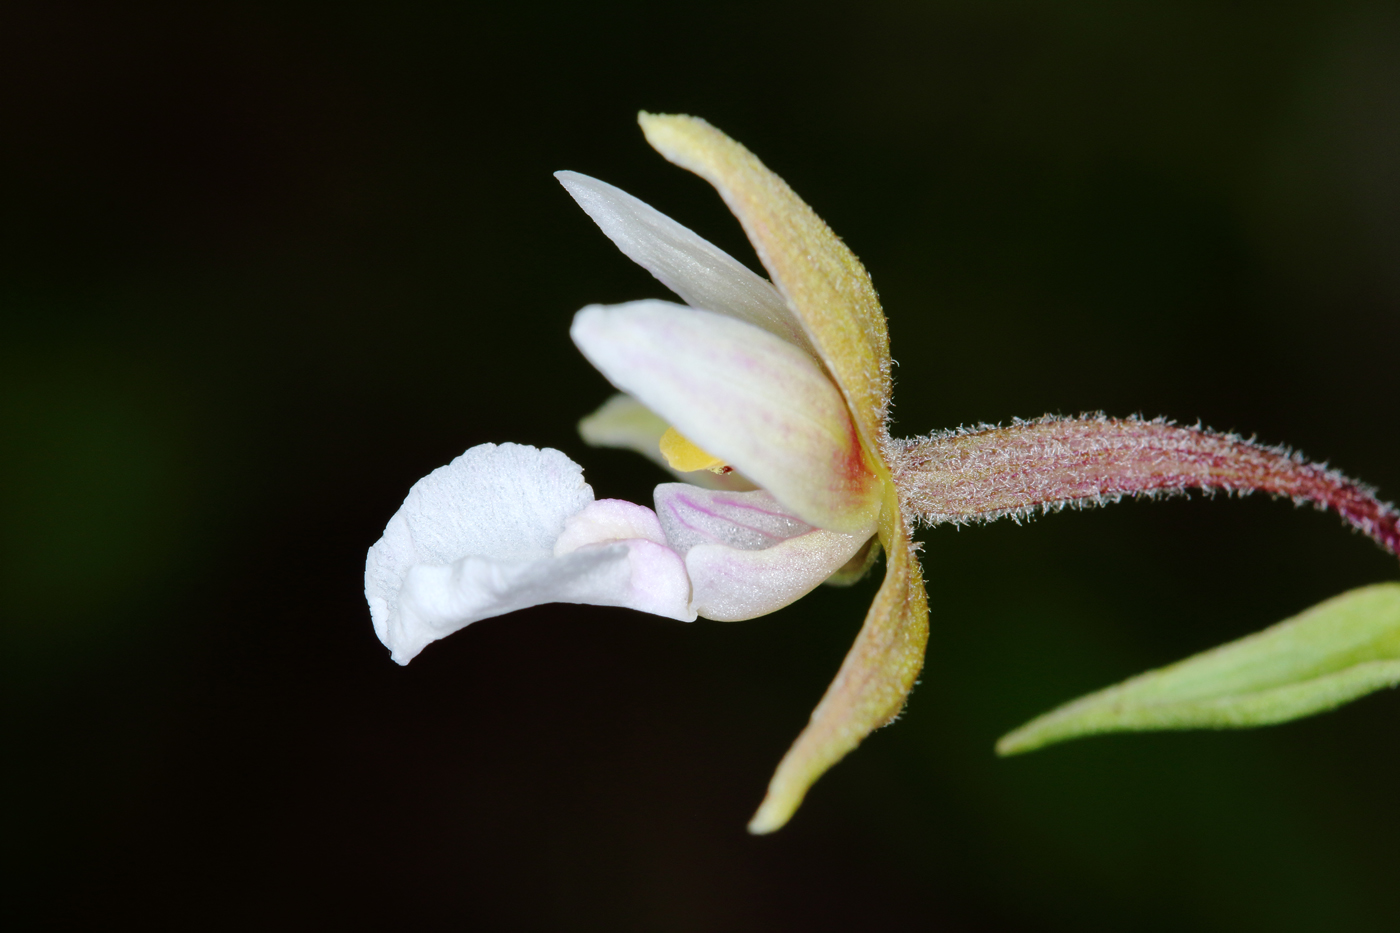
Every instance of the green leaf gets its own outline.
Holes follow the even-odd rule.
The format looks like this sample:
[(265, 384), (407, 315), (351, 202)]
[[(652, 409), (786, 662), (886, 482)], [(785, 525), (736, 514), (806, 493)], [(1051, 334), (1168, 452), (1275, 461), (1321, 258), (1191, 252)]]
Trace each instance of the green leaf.
[(996, 746), (998, 754), (1007, 755), (1030, 751), (1055, 742), (1104, 732), (1249, 727), (1279, 723), (1330, 710), (1374, 691), (1400, 684), (1400, 582), (1367, 586), (1341, 594), (1265, 630), (1081, 698), (1037, 718), (1003, 737)]

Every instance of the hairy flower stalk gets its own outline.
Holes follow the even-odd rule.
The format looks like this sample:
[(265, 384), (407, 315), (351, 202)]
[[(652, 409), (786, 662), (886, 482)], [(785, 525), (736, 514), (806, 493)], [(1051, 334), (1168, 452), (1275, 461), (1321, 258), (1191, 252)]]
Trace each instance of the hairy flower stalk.
[(1267, 447), (1238, 436), (1171, 424), (1163, 419), (1115, 419), (1101, 414), (1071, 418), (1049, 416), (1006, 426), (947, 432), (925, 438), (893, 440), (890, 458), (903, 509), (925, 525), (969, 523), (1007, 517), (1018, 520), (1039, 511), (1087, 507), (1118, 501), (1122, 496), (1178, 494), (1194, 489), (1240, 494), (1263, 492), (1333, 511), (1392, 554), (1400, 553), (1400, 511), (1377, 498), (1373, 489), (1321, 464), (1311, 463), (1285, 447)]

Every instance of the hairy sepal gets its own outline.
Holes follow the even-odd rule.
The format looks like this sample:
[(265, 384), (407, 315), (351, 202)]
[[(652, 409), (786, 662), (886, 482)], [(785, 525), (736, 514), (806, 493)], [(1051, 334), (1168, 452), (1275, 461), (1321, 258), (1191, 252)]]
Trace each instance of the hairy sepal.
[(669, 161), (704, 178), (715, 187), (740, 222), (764, 266), (845, 395), (867, 445), (873, 449), (881, 442), (891, 396), (891, 364), (887, 323), (868, 273), (852, 252), (795, 192), (746, 148), (700, 118), (681, 115), (655, 115), (642, 112), (638, 120), (649, 143)]
[(811, 715), (809, 723), (777, 767), (764, 800), (747, 827), (752, 834), (766, 834), (786, 825), (814, 782), (874, 730), (892, 721), (899, 714), (922, 668), (928, 635), (928, 604), (915, 545), (891, 488), (882, 511), (879, 538), (887, 556), (885, 577), (857, 637), (832, 683)]

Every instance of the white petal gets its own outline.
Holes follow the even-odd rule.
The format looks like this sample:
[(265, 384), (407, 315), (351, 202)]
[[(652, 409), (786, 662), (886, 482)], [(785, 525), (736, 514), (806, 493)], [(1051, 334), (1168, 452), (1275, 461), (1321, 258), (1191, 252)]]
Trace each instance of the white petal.
[(399, 663), (406, 663), (427, 644), (474, 621), (546, 602), (559, 601), (628, 606), (676, 618), (694, 618), (687, 608), (689, 588), (679, 556), (652, 540), (626, 541), (585, 548), (559, 558), (553, 551), (570, 518), (584, 511), (594, 499), (578, 465), (558, 451), (511, 444), (477, 446), (417, 482), (366, 558), (365, 591), (377, 635)]
[(657, 515), (650, 508), (622, 500), (608, 499), (595, 501), (581, 512), (567, 520), (565, 530), (554, 546), (555, 557), (560, 557), (600, 546), (619, 544), (627, 546), (631, 573), (628, 589), (615, 591), (606, 601), (601, 596), (577, 601), (600, 605), (617, 605), (684, 621), (693, 621), (696, 615), (689, 607), (690, 587), (682, 559), (669, 545)]
[(703, 490), (681, 484), (663, 484), (655, 492), (658, 518), (673, 548), (683, 553), (692, 588), (691, 608), (703, 617), (719, 621), (741, 621), (776, 611), (808, 593), (842, 567), (869, 538), (869, 533), (851, 535), (816, 529), (784, 511), (767, 492), (733, 493)]
[(624, 254), (639, 264), (691, 306), (731, 316), (760, 327), (815, 355), (802, 327), (775, 286), (714, 245), (646, 203), (603, 181), (574, 172), (562, 171), (554, 174), (575, 200)]
[(682, 481), (707, 488), (746, 491), (756, 488), (737, 471), (720, 475), (706, 470), (683, 473), (672, 468), (660, 452), (658, 443), (670, 424), (629, 395), (619, 393), (612, 396), (594, 412), (581, 420), (578, 426), (580, 435), (590, 446), (628, 449), (643, 455)]
[[(686, 622), (694, 621), (697, 615), (690, 604), (691, 584), (681, 556), (664, 544), (659, 544), (643, 539), (632, 539), (618, 542), (627, 548), (630, 576), (627, 588), (612, 588), (606, 592), (596, 588), (589, 593), (589, 598), (576, 600), (588, 604), (618, 606)], [(598, 545), (600, 549), (611, 545)]]
[(465, 556), (449, 564), (417, 564), (409, 570), (399, 593), (390, 638), (384, 640), (396, 662), (406, 664), (430, 643), (451, 634), (476, 621), (541, 604), (558, 601), (578, 602), (587, 600), (568, 599), (578, 591), (596, 588), (606, 592), (625, 588), (630, 576), (626, 547), (595, 548), (566, 558), (543, 557), (531, 560), (505, 560), (480, 556)]
[(629, 539), (643, 539), (663, 546), (667, 544), (666, 536), (655, 512), (644, 506), (622, 500), (606, 499), (596, 501), (566, 520), (564, 530), (553, 546), (554, 556), (561, 556), (590, 545)]
[(592, 490), (583, 480), (581, 468), (559, 451), (512, 444), (485, 444), (473, 448), (414, 484), (399, 511), (390, 520), (381, 539), (368, 552), (366, 567), (366, 594), (378, 636), (388, 645), (390, 622), (397, 609), (397, 598), (408, 570), (417, 563), (448, 564), (468, 554), (520, 559), (550, 556), (566, 520), (594, 500)]
[(759, 486), (771, 492), (789, 510), (815, 526), (853, 534), (871, 528), (880, 507), (881, 483), (870, 470), (840, 391), (811, 358), (788, 343), (752, 325), (712, 313), (659, 301), (641, 301), (608, 307), (592, 305), (576, 314), (570, 334), (583, 353), (616, 387), (630, 393), (701, 448), (731, 464)]
[(393, 659), (404, 665), (428, 644), (476, 621), (551, 602), (574, 603), (631, 608), (688, 622), (696, 617), (689, 607), (690, 585), (682, 559), (668, 547), (639, 539), (588, 546), (564, 555), (530, 560), (505, 560), (474, 556), (463, 557), (449, 566), (418, 564), (408, 572), (399, 600), (399, 635), (393, 647)]

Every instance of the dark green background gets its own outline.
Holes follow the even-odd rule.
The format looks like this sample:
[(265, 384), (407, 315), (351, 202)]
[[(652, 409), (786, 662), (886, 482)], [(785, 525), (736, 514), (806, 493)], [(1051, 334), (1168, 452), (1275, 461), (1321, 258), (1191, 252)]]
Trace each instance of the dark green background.
[(619, 610), (550, 606), (476, 624), (400, 670), (374, 638), (361, 594), (364, 554), (415, 479), (478, 442), (513, 441), (560, 448), (584, 465), (597, 494), (646, 501), (660, 474), (635, 456), (585, 448), (572, 428), (609, 390), (568, 341), (569, 316), (584, 303), (662, 295), (662, 289), (611, 247), (548, 174), (567, 167), (619, 184), (751, 262), (739, 228), (707, 185), (656, 157), (633, 124), (636, 109), (698, 113), (749, 145), (815, 207), (868, 264), (892, 322), (899, 433), (1056, 412), (1162, 415), (1284, 442), (1400, 495), (1400, 8), (1364, 3), (979, 3), (501, 5), (187, 4), (116, 11), (58, 2), (8, 4), (0, 24), (0, 569), (3, 621), (5, 911), (22, 915), (248, 928), (439, 926), (486, 930), (1391, 930), (1399, 914), (1400, 696), (1384, 695), (1300, 724), (1252, 732), (1097, 738), (1003, 762), (990, 751), (999, 734), (1068, 698), (1272, 623), (1346, 588), (1397, 577), (1396, 561), (1328, 516), (1261, 498), (1173, 500), (922, 535), (933, 625), (928, 665), (904, 716), (822, 780), (787, 830), (755, 840), (742, 827), (852, 639), (875, 585), (826, 591), (755, 623), (685, 625)]

